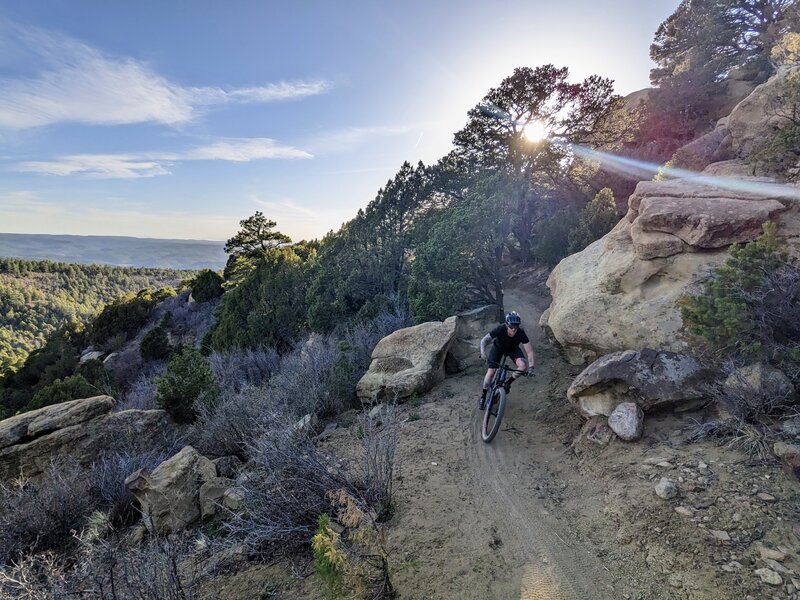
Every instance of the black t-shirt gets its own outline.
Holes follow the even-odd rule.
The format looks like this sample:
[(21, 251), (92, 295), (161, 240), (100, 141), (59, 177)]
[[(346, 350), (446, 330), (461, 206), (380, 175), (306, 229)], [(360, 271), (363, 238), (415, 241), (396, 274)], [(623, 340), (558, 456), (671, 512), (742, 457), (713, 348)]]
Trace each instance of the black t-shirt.
[(519, 347), (520, 344), (528, 343), (530, 341), (524, 330), (520, 328), (513, 337), (509, 336), (505, 323), (492, 330), (489, 334), (494, 341), (494, 345), (499, 348), (502, 353), (506, 354)]

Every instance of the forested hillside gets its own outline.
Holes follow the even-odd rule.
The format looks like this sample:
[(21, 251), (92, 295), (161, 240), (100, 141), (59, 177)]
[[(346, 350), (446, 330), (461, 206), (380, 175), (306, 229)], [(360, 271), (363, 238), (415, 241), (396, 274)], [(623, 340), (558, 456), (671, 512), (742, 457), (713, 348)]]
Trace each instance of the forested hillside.
[(45, 339), (62, 325), (85, 321), (99, 311), (104, 304), (125, 294), (147, 288), (155, 289), (178, 285), (181, 280), (190, 276), (191, 272), (171, 269), (127, 268), (98, 265), (79, 265), (66, 263), (2, 258), (0, 262), (0, 373), (19, 366), (30, 352), (43, 344)]

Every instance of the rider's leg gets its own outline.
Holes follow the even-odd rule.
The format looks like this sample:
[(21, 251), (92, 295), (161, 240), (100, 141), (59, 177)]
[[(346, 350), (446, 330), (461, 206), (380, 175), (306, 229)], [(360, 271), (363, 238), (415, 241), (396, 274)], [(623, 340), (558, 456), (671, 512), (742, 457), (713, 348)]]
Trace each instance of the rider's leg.
[(482, 397), (485, 397), (486, 393), (490, 386), (493, 378), (498, 368), (489, 368), (484, 379), (482, 389)]
[[(512, 383), (518, 378), (522, 376), (522, 372), (514, 372), (510, 374), (510, 377), (506, 381), (506, 390), (510, 389)], [(527, 361), (523, 358), (516, 357), (515, 361), (518, 371), (525, 371), (527, 368)]]

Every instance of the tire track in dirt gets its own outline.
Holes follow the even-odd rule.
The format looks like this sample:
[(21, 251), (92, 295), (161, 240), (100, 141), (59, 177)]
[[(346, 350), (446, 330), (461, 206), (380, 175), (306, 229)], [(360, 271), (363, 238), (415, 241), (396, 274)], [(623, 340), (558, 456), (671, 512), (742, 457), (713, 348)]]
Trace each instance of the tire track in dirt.
[[(548, 346), (538, 325), (540, 311), (518, 290), (506, 290), (506, 307), (512, 307), (523, 315), (537, 358), (537, 376), (532, 380), (519, 380), (511, 391), (502, 430), (491, 444), (482, 443), (477, 407), (473, 412), (471, 435), (472, 458), (469, 462), (475, 483), (476, 503), (488, 510), (493, 506), (499, 513), (498, 522), (503, 531), (504, 552), (521, 560), (518, 570), (520, 600), (574, 600), (586, 598), (616, 598), (610, 575), (600, 561), (571, 536), (568, 529), (544, 505), (528, 485), (518, 485), (520, 477), (532, 477), (531, 466), (519, 461), (532, 458), (534, 471), (538, 470), (537, 461), (548, 459), (557, 461), (562, 457), (552, 449), (552, 443), (542, 425), (522, 415), (521, 403), (534, 403), (548, 393), (543, 375), (558, 357)], [(509, 425), (522, 427), (522, 435), (514, 435)]]

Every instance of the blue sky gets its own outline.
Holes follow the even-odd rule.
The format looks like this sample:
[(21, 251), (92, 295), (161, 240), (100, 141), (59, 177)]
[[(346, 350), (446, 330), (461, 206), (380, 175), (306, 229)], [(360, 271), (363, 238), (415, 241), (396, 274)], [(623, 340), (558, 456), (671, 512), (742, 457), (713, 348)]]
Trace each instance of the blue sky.
[(235, 233), (239, 221), (260, 209), (294, 239), (318, 237), (353, 217), (397, 171), (404, 160), (432, 163), (451, 148), (452, 134), (465, 124), (466, 112), (517, 66), (566, 65), (576, 80), (595, 73), (614, 79), (621, 95), (648, 86), (648, 49), (657, 26), (676, 8), (679, 0), (590, 0), (479, 2), (466, 1), (280, 2), (210, 1), (52, 2), (0, 2), (0, 232), (63, 233), (223, 240)]

